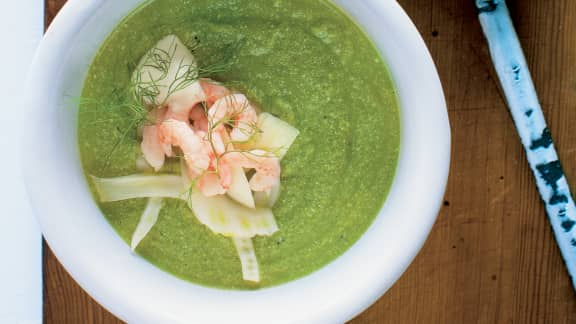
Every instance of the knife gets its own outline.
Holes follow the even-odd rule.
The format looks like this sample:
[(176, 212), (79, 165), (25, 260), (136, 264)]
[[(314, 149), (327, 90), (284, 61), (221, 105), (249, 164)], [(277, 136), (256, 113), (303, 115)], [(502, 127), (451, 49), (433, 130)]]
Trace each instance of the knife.
[(547, 126), (523, 52), (511, 19), (505, 0), (474, 0), (483, 31), (488, 43), (493, 63), (519, 135), (523, 145), (541, 197), (545, 205), (549, 220), (574, 288), (576, 291), (576, 208), (549, 130)]

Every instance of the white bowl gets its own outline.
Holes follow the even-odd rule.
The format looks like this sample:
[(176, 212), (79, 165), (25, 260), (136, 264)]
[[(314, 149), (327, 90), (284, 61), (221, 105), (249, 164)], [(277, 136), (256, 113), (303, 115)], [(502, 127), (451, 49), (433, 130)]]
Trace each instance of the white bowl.
[(256, 291), (229, 291), (202, 287), (176, 278), (134, 255), (106, 221), (92, 199), (82, 174), (76, 140), (76, 111), (69, 108), (69, 97), (78, 97), (87, 68), (93, 56), (106, 36), (123, 17), (142, 1), (138, 0), (69, 0), (54, 21), (39, 48), (30, 75), (28, 122), (25, 126), (24, 172), (28, 191), (48, 244), (71, 275), (90, 295), (110, 311), (125, 321), (136, 323), (325, 323), (344, 322), (358, 314), (374, 302), (397, 280), (419, 251), (433, 225), (442, 200), (448, 174), (450, 155), (450, 131), (442, 88), (432, 60), (420, 35), (400, 6), (394, 0), (334, 0), (354, 18), (373, 39), (387, 62), (399, 94), (402, 126), (399, 166), (387, 202), (370, 228), (353, 247), (330, 264), (310, 275), (289, 283)]

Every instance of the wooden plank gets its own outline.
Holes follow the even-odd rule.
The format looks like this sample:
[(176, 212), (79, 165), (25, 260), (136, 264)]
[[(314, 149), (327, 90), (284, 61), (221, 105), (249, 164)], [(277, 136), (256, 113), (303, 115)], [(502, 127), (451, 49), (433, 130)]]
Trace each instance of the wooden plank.
[(45, 323), (64, 324), (68, 323), (73, 324), (81, 323), (86, 324), (98, 324), (103, 323), (108, 324), (123, 323), (99, 305), (86, 293), (81, 289), (60, 264), (45, 244), (44, 255), (44, 309)]
[[(453, 134), (453, 163), (445, 203), (427, 243), (410, 268), (385, 296), (351, 323), (576, 323), (576, 299), (555, 244), (521, 147), (490, 65), (489, 56), (471, 2), (463, 0), (399, 0), (419, 28), (433, 55), (443, 82), (449, 107)], [(576, 183), (576, 133), (573, 126), (576, 120), (576, 46), (572, 31), (576, 29), (576, 1), (508, 0), (509, 5), (543, 104), (544, 111), (557, 144), (568, 179)], [(121, 323), (99, 306), (76, 285), (47, 248), (45, 258), (45, 301), (46, 323)], [(65, 0), (47, 0), (47, 24), (54, 16)]]

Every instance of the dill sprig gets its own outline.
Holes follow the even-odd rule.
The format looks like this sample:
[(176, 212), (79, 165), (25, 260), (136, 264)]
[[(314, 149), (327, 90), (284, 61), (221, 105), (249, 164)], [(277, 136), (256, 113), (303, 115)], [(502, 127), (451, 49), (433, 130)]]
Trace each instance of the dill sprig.
[[(216, 60), (212, 63), (205, 65), (187, 64), (182, 60), (174, 64), (174, 60), (178, 45), (173, 41), (168, 50), (155, 47), (147, 53), (140, 66), (128, 66), (128, 72), (132, 75), (129, 85), (125, 91), (114, 89), (111, 98), (92, 98), (82, 97), (76, 100), (79, 106), (88, 105), (94, 107), (90, 110), (96, 115), (91, 120), (90, 124), (104, 124), (113, 123), (118, 124), (116, 138), (109, 152), (104, 158), (103, 171), (108, 168), (114, 155), (122, 143), (131, 137), (130, 134), (138, 135), (137, 131), (147, 123), (155, 123), (154, 119), (149, 121), (151, 109), (163, 108), (170, 96), (202, 78), (225, 72), (229, 70), (235, 62), (236, 52), (241, 46), (240, 42), (228, 44), (219, 51), (220, 55), (216, 55)], [(167, 77), (174, 67), (176, 75), (165, 90), (159, 81)], [(147, 75), (135, 72), (145, 67), (157, 71), (153, 76), (150, 71)], [(190, 50), (195, 52), (199, 47), (199, 40), (197, 39)], [(106, 118), (99, 117), (104, 112), (109, 112)], [(167, 91), (163, 98), (157, 98), (162, 94), (162, 90)], [(116, 115), (110, 118), (110, 114)]]

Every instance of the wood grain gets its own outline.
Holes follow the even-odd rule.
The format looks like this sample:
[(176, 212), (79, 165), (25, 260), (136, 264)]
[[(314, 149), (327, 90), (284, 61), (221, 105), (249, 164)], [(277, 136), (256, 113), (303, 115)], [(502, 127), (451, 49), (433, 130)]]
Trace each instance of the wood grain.
[[(350, 323), (576, 323), (576, 299), (555, 243), (514, 127), (495, 79), (485, 43), (470, 0), (399, 0), (419, 28), (435, 59), (445, 90), (453, 132), (453, 155), (451, 173), (445, 203), (427, 243), (407, 272), (378, 302)], [(576, 39), (573, 32), (576, 28), (576, 1), (568, 0), (543, 1), (535, 0), (508, 0), (509, 5), (528, 59), (546, 116), (569, 180), (576, 185), (576, 77)], [(45, 323), (120, 323), (79, 288), (46, 247), (44, 259), (45, 273)], [(47, 0), (46, 23), (50, 22), (65, 0)]]

